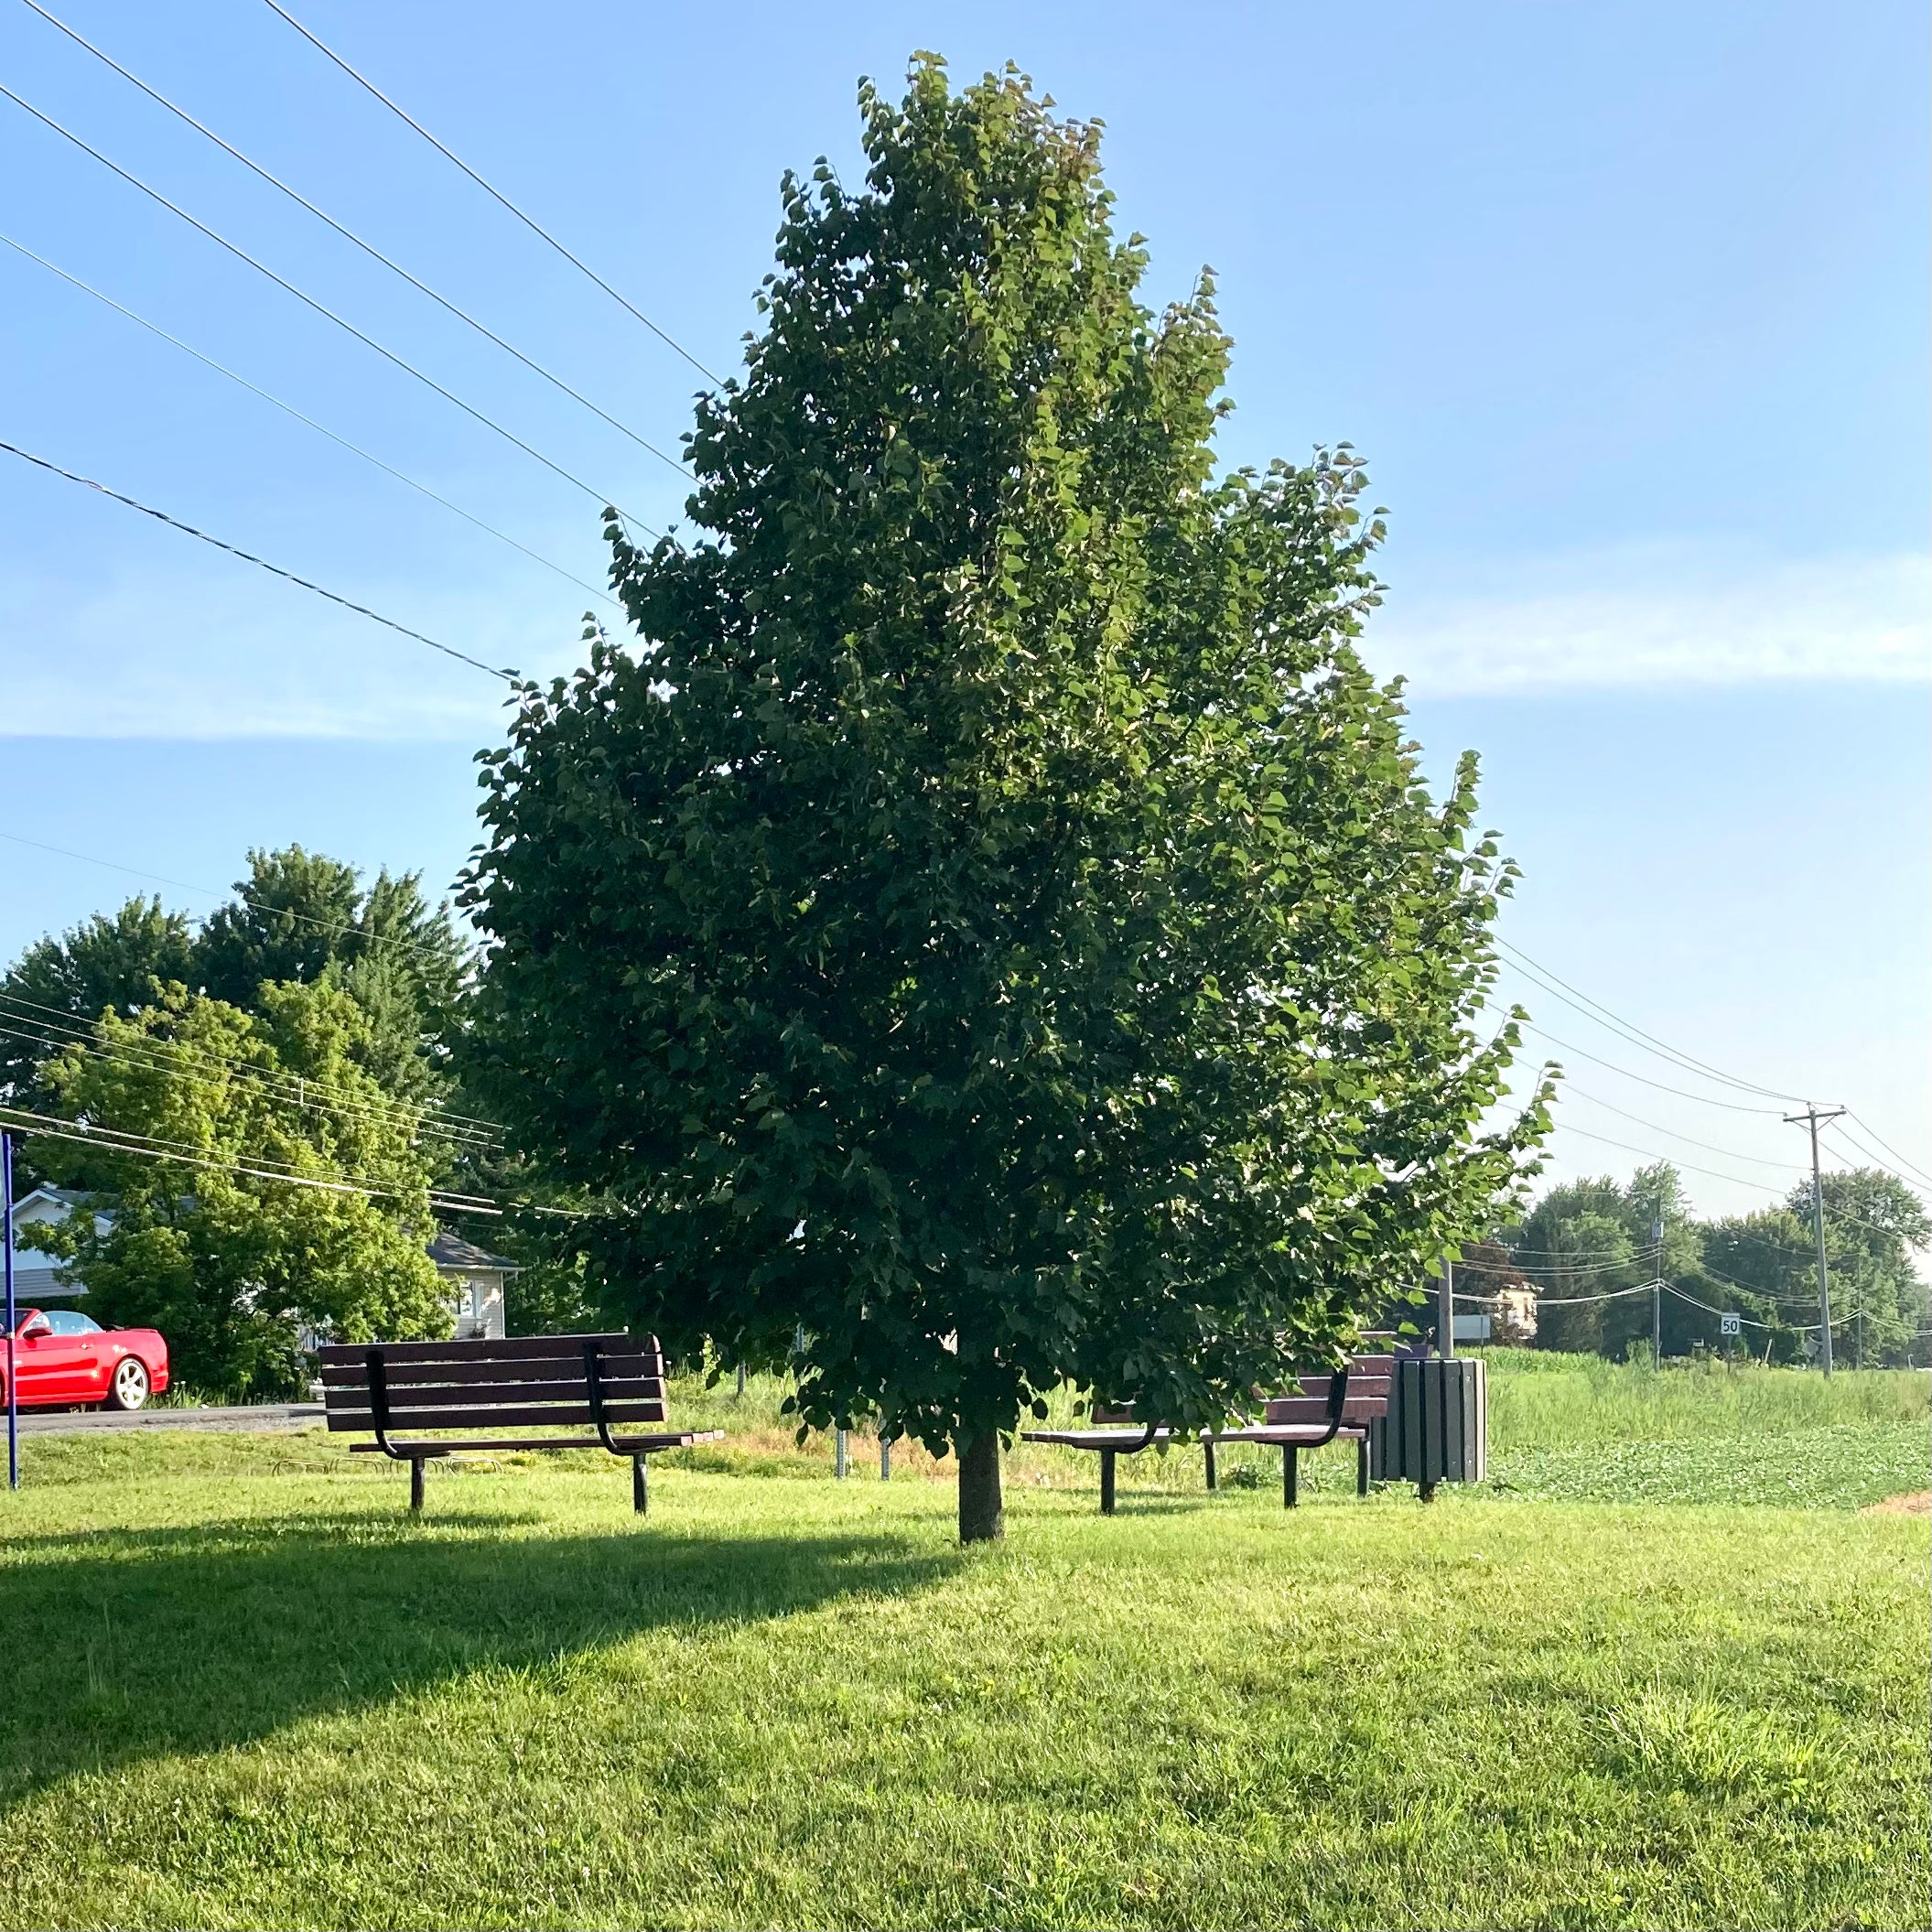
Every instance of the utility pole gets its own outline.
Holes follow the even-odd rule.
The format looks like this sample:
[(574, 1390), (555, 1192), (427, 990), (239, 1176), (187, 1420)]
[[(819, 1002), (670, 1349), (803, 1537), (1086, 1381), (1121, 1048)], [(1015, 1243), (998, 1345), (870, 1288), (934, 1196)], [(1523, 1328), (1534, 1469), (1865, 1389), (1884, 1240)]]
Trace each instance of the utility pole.
[(1813, 1192), (1814, 1224), (1820, 1318), (1820, 1363), (1824, 1376), (1829, 1377), (1833, 1365), (1830, 1305), (1825, 1235), (1819, 1139), (1819, 1125), (1843, 1116), (1847, 1110), (1842, 1107), (1820, 1110), (1808, 1102), (1805, 1113), (1784, 1117), (1786, 1124), (1805, 1124), (1809, 1129), (1814, 1187)]
[(0, 1256), (4, 1256), (4, 1285), (5, 1335), (5, 1398), (9, 1488), (17, 1491), (19, 1484), (16, 1347), (16, 1308), (14, 1261), (13, 1135), (0, 1128)]
[(1651, 1234), (1655, 1250), (1655, 1260), (1652, 1287), (1652, 1319), (1653, 1370), (1661, 1370), (1661, 1313), (1662, 1271), (1664, 1261), (1664, 1219), (1662, 1203), (1660, 1196), (1655, 1207)]
[(1442, 1257), (1439, 1292), (1439, 1350), (1443, 1360), (1453, 1359), (1453, 1265), (1446, 1249)]

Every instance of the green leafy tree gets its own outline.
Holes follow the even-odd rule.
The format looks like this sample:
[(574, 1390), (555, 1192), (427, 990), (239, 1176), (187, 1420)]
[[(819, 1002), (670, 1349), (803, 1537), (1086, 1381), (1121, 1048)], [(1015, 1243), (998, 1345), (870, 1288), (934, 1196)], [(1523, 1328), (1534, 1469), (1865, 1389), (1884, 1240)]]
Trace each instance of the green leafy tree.
[[(1635, 1291), (1657, 1277), (1680, 1284), (1698, 1273), (1701, 1242), (1677, 1170), (1668, 1161), (1637, 1170), (1626, 1184), (1607, 1177), (1585, 1179), (1550, 1188), (1518, 1225), (1501, 1237), (1521, 1267), (1539, 1286), (1537, 1344), (1547, 1349), (1601, 1353), (1616, 1360), (1647, 1349), (1651, 1339), (1651, 1299)], [(1681, 1353), (1682, 1304), (1666, 1296), (1664, 1352)], [(1654, 1230), (1662, 1222), (1661, 1257)]]
[(1703, 1296), (1722, 1311), (1736, 1311), (1750, 1327), (1734, 1342), (1724, 1341), (1719, 1315), (1693, 1310), (1684, 1311), (1697, 1341), (1721, 1353), (1752, 1353), (1768, 1363), (1789, 1364), (1804, 1360), (1805, 1325), (1818, 1321), (1814, 1252), (1808, 1202), (1802, 1216), (1787, 1205), (1718, 1220), (1701, 1226), (1699, 1276), (1710, 1291)]
[(901, 108), (863, 90), (867, 183), (848, 193), (827, 166), (784, 186), (784, 222), (746, 379), (702, 405), (690, 448), (702, 541), (638, 551), (612, 523), (613, 577), (642, 642), (593, 641), (585, 670), (526, 698), (506, 750), (487, 758), (489, 844), (469, 899), (495, 942), (480, 1001), (480, 1046), (498, 1110), (560, 1178), (605, 1197), (614, 1212), (581, 1225), (595, 1284), (684, 1354), (778, 1365), (803, 1328), (797, 1409), (821, 1428), (865, 1414), (960, 1458), (961, 1536), (1000, 1532), (999, 1439), (1063, 1378), (1192, 1424), (1347, 1344), (1358, 1308), (1477, 1225), (1541, 1129), (1542, 1101), (1493, 1135), (1475, 1125), (1501, 1091), (1516, 1032), (1479, 1041), (1473, 1025), (1492, 974), (1487, 930), (1508, 871), (1473, 824), (1473, 760), (1438, 802), (1425, 789), (1397, 690), (1369, 677), (1350, 642), (1375, 594), (1360, 464), (1346, 451), (1216, 477), (1210, 444), (1228, 351), (1206, 286), (1158, 318), (1136, 297), (1147, 257), (1112, 232), (1095, 125), (1056, 122), (1011, 71), (954, 95), (936, 59), (921, 59)]
[(419, 875), (382, 872), (365, 890), (353, 866), (293, 847), (250, 853), (250, 877), (236, 883), (236, 898), (209, 917), (197, 938), (190, 983), (243, 1010), (256, 1009), (264, 985), (335, 983), (351, 994), (370, 1021), (357, 1056), (387, 1091), (403, 1098), (426, 1098), (448, 1091), (448, 1063), (459, 1028), (469, 969), (465, 949), (444, 907), (432, 907), (423, 897)]
[[(1868, 1167), (1822, 1175), (1829, 1266), (1831, 1273), (1834, 1344), (1840, 1364), (1897, 1365), (1926, 1358), (1923, 1331), (1928, 1326), (1928, 1289), (1914, 1260), (1932, 1237), (1932, 1227), (1920, 1197), (1901, 1180), (1881, 1169)], [(1810, 1221), (1811, 1188), (1807, 1184), (1794, 1191), (1788, 1205), (1793, 1215)]]
[[(91, 1310), (108, 1322), (157, 1327), (168, 1339), (174, 1372), (188, 1385), (244, 1398), (289, 1395), (301, 1384), (300, 1333), (304, 1328), (351, 1340), (447, 1333), (449, 1320), (438, 1279), (424, 1250), (433, 1230), (426, 1165), (410, 1114), (392, 1107), (363, 1063), (369, 1019), (345, 992), (329, 986), (258, 986), (256, 1014), (174, 986), (129, 1017), (104, 1013), (88, 1042), (61, 1051), (43, 1069), (63, 1114), (92, 1128), (150, 1137), (181, 1158), (172, 1160), (42, 1137), (33, 1146), (50, 1177), (95, 1197), (47, 1236), (89, 1288)], [(103, 1231), (93, 1210), (104, 1203), (113, 1211)]]
[(190, 981), (193, 977), (193, 939), (185, 915), (165, 911), (158, 900), (135, 897), (113, 914), (97, 914), (58, 938), (49, 936), (31, 945), (0, 979), (0, 1098), (17, 1107), (47, 1113), (56, 1098), (40, 1071), (45, 1060), (66, 1041), (89, 1030), (105, 1010), (126, 1015), (155, 998), (164, 983)]

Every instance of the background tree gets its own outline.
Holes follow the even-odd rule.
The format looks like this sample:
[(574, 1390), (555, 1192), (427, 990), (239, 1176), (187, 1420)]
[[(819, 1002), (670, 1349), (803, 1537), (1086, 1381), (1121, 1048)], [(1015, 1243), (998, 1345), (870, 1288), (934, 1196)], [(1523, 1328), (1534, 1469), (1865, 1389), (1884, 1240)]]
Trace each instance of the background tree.
[(1789, 1364), (1803, 1361), (1804, 1325), (1817, 1321), (1815, 1256), (1808, 1198), (1802, 1216), (1788, 1205), (1723, 1218), (1700, 1227), (1700, 1274), (1711, 1290), (1703, 1297), (1753, 1324), (1738, 1341), (1725, 1343), (1718, 1316), (1689, 1309), (1685, 1315), (1694, 1318), (1693, 1338), (1722, 1354), (1753, 1354), (1767, 1363)]
[[(1915, 1251), (1923, 1252), (1932, 1233), (1923, 1201), (1903, 1182), (1883, 1170), (1869, 1167), (1822, 1175), (1829, 1264), (1831, 1270), (1835, 1345), (1840, 1362), (1897, 1365), (1925, 1358), (1924, 1336), (1932, 1294), (1915, 1264)], [(1789, 1198), (1790, 1214), (1809, 1224), (1811, 1189), (1802, 1184)]]
[(400, 1098), (426, 1098), (445, 1093), (467, 980), (467, 952), (444, 907), (432, 907), (423, 897), (419, 875), (382, 872), (365, 890), (355, 868), (295, 846), (275, 851), (250, 851), (250, 878), (236, 882), (236, 898), (209, 917), (195, 942), (193, 982), (210, 994), (245, 1010), (256, 1009), (262, 987), (290, 982), (338, 984), (354, 998), (370, 1022), (357, 1055), (383, 1086)]
[(961, 1536), (999, 1533), (999, 1436), (1063, 1378), (1193, 1423), (1347, 1344), (1362, 1301), (1474, 1226), (1540, 1128), (1540, 1105), (1492, 1136), (1474, 1125), (1500, 1092), (1516, 1037), (1475, 1038), (1502, 863), (1473, 825), (1473, 761), (1438, 804), (1425, 790), (1397, 691), (1368, 677), (1349, 642), (1375, 593), (1353, 456), (1216, 478), (1210, 442), (1228, 351), (1205, 286), (1157, 318), (1136, 299), (1146, 255), (1112, 234), (1095, 125), (1055, 122), (1012, 72), (955, 94), (925, 58), (901, 108), (863, 89), (867, 184), (786, 180), (778, 262), (745, 380), (699, 406), (692, 510), (710, 538), (638, 552), (612, 523), (613, 577), (642, 643), (593, 642), (577, 678), (528, 695), (507, 750), (486, 760), (491, 836), (469, 900), (494, 938), (479, 1018), (497, 1109), (557, 1173), (621, 1210), (581, 1226), (595, 1281), (679, 1351), (775, 1365), (805, 1330), (797, 1406), (818, 1427), (866, 1414), (959, 1456)]
[[(1541, 1287), (1537, 1344), (1543, 1348), (1600, 1353), (1619, 1360), (1650, 1346), (1652, 1301), (1642, 1294), (1619, 1292), (1642, 1288), (1658, 1274), (1659, 1250), (1652, 1231), (1660, 1217), (1664, 1231), (1661, 1259), (1664, 1279), (1688, 1287), (1701, 1260), (1701, 1239), (1687, 1202), (1680, 1175), (1670, 1162), (1638, 1169), (1626, 1184), (1606, 1177), (1580, 1180), (1549, 1189), (1518, 1225), (1500, 1237), (1521, 1267)], [(1683, 1305), (1666, 1298), (1665, 1350), (1674, 1353), (1674, 1327)]]
[(48, 936), (33, 944), (0, 979), (0, 1097), (16, 1107), (49, 1112), (56, 1096), (39, 1072), (43, 1063), (64, 1040), (87, 1032), (105, 1010), (126, 1015), (156, 998), (166, 982), (191, 982), (195, 976), (193, 937), (187, 916), (164, 910), (159, 900), (135, 897), (113, 914), (96, 914), (59, 937)]
[[(393, 1107), (362, 1062), (371, 1031), (367, 1016), (344, 991), (326, 986), (258, 986), (258, 1015), (174, 986), (130, 1017), (103, 1014), (88, 1042), (67, 1046), (42, 1069), (63, 1114), (81, 1122), (161, 1139), (189, 1159), (180, 1162), (41, 1138), (31, 1144), (51, 1179), (95, 1197), (43, 1240), (67, 1256), (89, 1291), (91, 1311), (105, 1322), (157, 1326), (168, 1338), (175, 1373), (188, 1386), (246, 1398), (296, 1394), (303, 1380), (298, 1333), (308, 1327), (348, 1340), (447, 1333), (449, 1317), (425, 1244), (433, 1233), (426, 1168), (410, 1112)], [(112, 1225), (97, 1229), (94, 1205), (112, 1203)], [(379, 1191), (373, 1196), (340, 1188), (344, 1181)]]

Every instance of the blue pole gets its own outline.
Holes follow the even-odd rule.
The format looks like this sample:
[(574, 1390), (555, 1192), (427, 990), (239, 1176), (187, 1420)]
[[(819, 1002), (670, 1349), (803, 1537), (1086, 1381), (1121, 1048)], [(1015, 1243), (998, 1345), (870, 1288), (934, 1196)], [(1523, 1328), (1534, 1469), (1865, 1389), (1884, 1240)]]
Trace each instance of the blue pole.
[(16, 1391), (15, 1369), (16, 1317), (14, 1248), (13, 1137), (9, 1131), (0, 1128), (0, 1250), (4, 1250), (5, 1342), (5, 1385), (9, 1488), (19, 1489), (19, 1469)]

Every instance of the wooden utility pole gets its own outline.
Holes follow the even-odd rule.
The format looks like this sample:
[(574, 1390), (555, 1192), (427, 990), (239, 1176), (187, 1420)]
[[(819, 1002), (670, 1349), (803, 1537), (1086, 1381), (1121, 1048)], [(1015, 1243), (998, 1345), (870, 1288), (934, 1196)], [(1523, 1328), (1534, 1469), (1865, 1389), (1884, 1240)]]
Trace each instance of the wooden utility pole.
[(1813, 1176), (1813, 1210), (1820, 1322), (1820, 1365), (1827, 1378), (1832, 1374), (1833, 1360), (1829, 1275), (1825, 1236), (1819, 1138), (1819, 1126), (1846, 1114), (1844, 1107), (1822, 1110), (1808, 1103), (1804, 1113), (1784, 1117), (1787, 1124), (1805, 1124), (1809, 1129)]

